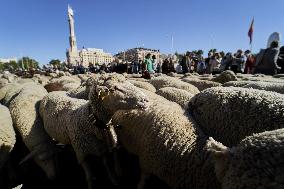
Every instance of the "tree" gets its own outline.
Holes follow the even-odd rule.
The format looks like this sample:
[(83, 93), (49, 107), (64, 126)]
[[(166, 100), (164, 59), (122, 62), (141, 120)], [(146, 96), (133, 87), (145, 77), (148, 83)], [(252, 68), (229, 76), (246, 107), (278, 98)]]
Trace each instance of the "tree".
[(27, 69), (33, 68), (35, 69), (39, 68), (39, 63), (35, 60), (31, 58), (27, 57), (22, 57), (22, 58), (18, 60), (18, 68)]
[(61, 66), (61, 61), (58, 59), (52, 59), (49, 63), (49, 64), (54, 66), (59, 67)]
[(6, 70), (12, 71), (18, 68), (19, 68), (19, 67), (16, 61), (9, 61), (11, 62), (1, 63), (0, 64), (0, 70), (3, 70), (1, 71)]

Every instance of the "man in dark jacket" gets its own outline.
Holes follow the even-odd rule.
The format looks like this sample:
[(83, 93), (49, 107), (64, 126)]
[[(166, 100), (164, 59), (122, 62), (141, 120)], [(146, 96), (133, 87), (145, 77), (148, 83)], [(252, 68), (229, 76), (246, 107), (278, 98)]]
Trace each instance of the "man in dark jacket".
[(270, 48), (267, 48), (263, 53), (261, 60), (257, 61), (255, 67), (255, 72), (253, 73), (259, 73), (269, 75), (273, 75), (277, 73), (277, 70), (279, 70), (282, 68), (277, 65), (277, 61), (279, 53), (279, 46), (278, 41), (273, 41), (271, 44)]
[(277, 61), (278, 66), (282, 67), (281, 68), (280, 73), (283, 74), (284, 72), (284, 47), (283, 45), (280, 49), (280, 53)]

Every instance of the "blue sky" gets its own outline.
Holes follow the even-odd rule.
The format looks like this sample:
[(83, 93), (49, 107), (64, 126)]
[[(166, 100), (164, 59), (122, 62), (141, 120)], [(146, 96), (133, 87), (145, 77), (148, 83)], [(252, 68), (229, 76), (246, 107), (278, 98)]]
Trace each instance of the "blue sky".
[(265, 47), (268, 36), (274, 31), (284, 32), (283, 0), (275, 0), (271, 1), (265, 0), (193, 0), (0, 0), (0, 58), (27, 56), (34, 58), (44, 65), (52, 59), (58, 58), (64, 61), (66, 49), (69, 47), (68, 38), (67, 4), (71, 5), (75, 12), (75, 31), (77, 39), (78, 48), (87, 47), (102, 48), (108, 52), (114, 53), (143, 44), (149, 48), (156, 48), (167, 54), (171, 49), (171, 35), (174, 35), (174, 49), (181, 53), (187, 50), (202, 49), (206, 51), (213, 47), (219, 50), (232, 51), (249, 48), (249, 41), (247, 34), (252, 17), (255, 19), (253, 50), (257, 51), (261, 48)]

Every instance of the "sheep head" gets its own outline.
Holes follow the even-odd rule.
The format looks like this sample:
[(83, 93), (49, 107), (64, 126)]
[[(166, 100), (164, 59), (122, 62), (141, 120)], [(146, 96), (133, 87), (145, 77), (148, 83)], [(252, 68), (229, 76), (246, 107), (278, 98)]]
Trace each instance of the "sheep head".
[(140, 109), (145, 109), (148, 107), (149, 103), (148, 97), (141, 91), (132, 84), (127, 81), (122, 75), (116, 74), (106, 74), (102, 75), (93, 81), (92, 89), (89, 94), (89, 98), (92, 108), (95, 109), (95, 113), (99, 113), (100, 110), (104, 110), (104, 114), (108, 113), (111, 117), (117, 110)]

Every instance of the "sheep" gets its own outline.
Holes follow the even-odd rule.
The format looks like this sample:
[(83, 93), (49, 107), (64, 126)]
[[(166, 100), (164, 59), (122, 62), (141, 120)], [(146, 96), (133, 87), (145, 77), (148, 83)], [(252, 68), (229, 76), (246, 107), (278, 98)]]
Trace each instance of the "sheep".
[(261, 90), (277, 92), (283, 94), (284, 94), (284, 83), (280, 83), (264, 82), (252, 82), (254, 83), (250, 83), (242, 87), (247, 88), (259, 89)]
[(195, 86), (200, 90), (198, 91), (201, 91), (208, 88), (221, 86), (221, 84), (217, 82), (210, 81), (197, 79), (193, 78), (190, 78), (186, 77), (188, 78), (183, 78), (182, 81), (189, 83)]
[(181, 106), (181, 107), (186, 108), (190, 99), (194, 96), (194, 95), (184, 90), (175, 88), (173, 87), (165, 87), (160, 89), (156, 92), (157, 94), (162, 96), (166, 98), (167, 100), (175, 102)]
[(226, 87), (242, 87), (248, 84), (253, 83), (255, 82), (253, 81), (230, 81), (225, 83), (221, 86)]
[(156, 92), (156, 88), (151, 84), (147, 82), (140, 81), (134, 80), (127, 80), (135, 86), (141, 88), (143, 88), (150, 91), (155, 92)]
[(8, 108), (0, 104), (0, 170), (2, 169), (9, 157), (9, 155), (13, 148), (15, 144), (16, 140), (16, 135), (14, 130), (13, 127), (12, 119)]
[(222, 188), (227, 189), (256, 188), (266, 188), (277, 189), (284, 188), (284, 129), (279, 129), (255, 134), (244, 139), (235, 147), (229, 148), (211, 138), (206, 145), (206, 149), (211, 152), (211, 154), (215, 167), (216, 176), (222, 182)]
[(87, 100), (79, 99), (68, 97), (64, 91), (56, 91), (50, 93), (44, 97), (40, 104), (40, 113), (44, 123), (44, 127), (47, 133), (58, 142), (65, 144), (71, 144), (76, 154), (77, 159), (78, 163), (82, 166), (85, 172), (87, 181), (91, 188), (91, 181), (93, 176), (86, 159), (88, 155), (95, 155), (99, 157), (104, 157), (107, 151), (106, 144), (103, 143), (104, 141), (97, 137), (101, 133), (92, 122), (94, 121), (90, 117), (92, 114), (90, 106)]
[(50, 80), (50, 81), (45, 87), (48, 92), (57, 91), (63, 91), (61, 90), (67, 91), (71, 89), (74, 89), (80, 86), (80, 81), (77, 80), (71, 77), (65, 76), (63, 76), (59, 78), (54, 78)]
[(104, 74), (95, 79), (92, 83), (92, 86), (89, 94), (89, 98), (94, 114), (98, 119), (106, 124), (111, 120), (111, 117), (114, 112), (119, 109), (126, 109), (141, 108), (143, 109), (147, 108), (148, 100), (147, 96), (131, 83), (127, 81), (125, 77), (121, 75), (117, 74)]
[(284, 127), (284, 96), (278, 93), (265, 91), (261, 90), (232, 87), (216, 87), (207, 89), (196, 95), (189, 102), (188, 109), (206, 135), (211, 136), (221, 143), (230, 147), (236, 145), (247, 136), (257, 132), (262, 132), (268, 130), (272, 130)]
[(8, 72), (4, 72), (2, 77), (5, 79), (7, 79), (9, 83), (13, 83), (15, 80), (16, 82), (17, 76)]
[(21, 85), (17, 83), (13, 83), (9, 84), (0, 89), (0, 99), (3, 105), (7, 106), (8, 107), (10, 103), (10, 102), (19, 92), (23, 86), (27, 85), (29, 84), (23, 84)]
[(237, 78), (234, 72), (229, 70), (227, 70), (221, 73), (221, 74), (214, 78), (212, 78), (212, 81), (222, 83), (222, 84), (227, 82), (230, 81), (237, 81)]
[(176, 78), (171, 77), (167, 76), (159, 76), (154, 78), (153, 78), (149, 81), (158, 91), (160, 88), (167, 87), (174, 87), (176, 88), (185, 90), (193, 94), (195, 94), (199, 93), (199, 92), (198, 88), (188, 83), (182, 81)]
[(67, 93), (68, 96), (74, 98), (83, 99), (88, 100), (89, 90), (88, 91), (86, 86), (81, 86), (75, 89), (69, 90)]
[(154, 175), (168, 184), (168, 186), (174, 189), (181, 188), (186, 189), (188, 188), (195, 189), (209, 188), (207, 189), (221, 188), (214, 173), (214, 167), (208, 152), (204, 150), (207, 138), (197, 127), (193, 119), (185, 114), (185, 110), (175, 103), (165, 100), (149, 91), (150, 104), (147, 111), (135, 110), (119, 110), (113, 115), (112, 119), (113, 123), (121, 126), (116, 129), (119, 142), (126, 148), (128, 152), (138, 156), (141, 169), (142, 175), (138, 188), (142, 188), (147, 175)]
[(5, 85), (9, 83), (7, 79), (1, 78), (0, 79), (0, 89), (5, 86)]
[(57, 172), (56, 167), (56, 161), (55, 157), (56, 149), (51, 139), (48, 135), (44, 129), (42, 121), (39, 114), (39, 105), (40, 101), (47, 93), (43, 86), (35, 84), (29, 84), (22, 87), (16, 96), (12, 99), (10, 103), (9, 108), (14, 125), (14, 127), (19, 133), (23, 141), (31, 153), (21, 162), (23, 162), (33, 157), (35, 161), (45, 172), (48, 178), (52, 179), (56, 177)]
[[(44, 126), (49, 135), (59, 142), (65, 144), (71, 144), (73, 147), (79, 163), (81, 164), (85, 171), (89, 186), (91, 186), (92, 173), (85, 158), (88, 154), (93, 154), (100, 157), (105, 156), (105, 153), (114, 149), (116, 145), (116, 135), (114, 132), (113, 127), (109, 124), (112, 114), (118, 109), (128, 109), (143, 108), (147, 107), (147, 97), (133, 85), (127, 82), (123, 76), (116, 75), (101, 76), (95, 80), (90, 90), (89, 101), (85, 100), (68, 97), (65, 92), (52, 92), (45, 96), (41, 103), (40, 112), (44, 122)], [(111, 179), (115, 183), (114, 177), (110, 175)]]

